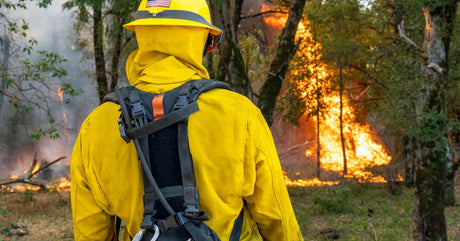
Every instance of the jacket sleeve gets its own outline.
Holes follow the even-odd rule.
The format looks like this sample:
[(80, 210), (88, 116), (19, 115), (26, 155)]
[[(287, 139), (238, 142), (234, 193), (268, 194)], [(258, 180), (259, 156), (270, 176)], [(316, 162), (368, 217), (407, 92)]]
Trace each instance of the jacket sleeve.
[(248, 120), (249, 146), (246, 161), (252, 162), (255, 177), (253, 185), (253, 193), (245, 198), (247, 206), (252, 217), (257, 224), (260, 233), (264, 240), (283, 241), (296, 241), (303, 240), (290, 200), (285, 183), (280, 163), (270, 130), (258, 108), (250, 116)]
[(71, 199), (73, 220), (73, 224), (75, 240), (79, 241), (88, 240), (116, 240), (114, 222), (114, 218), (107, 213), (107, 204), (104, 200), (103, 194), (98, 183), (91, 161), (90, 124), (89, 117), (83, 124), (79, 135), (74, 146), (71, 161)]

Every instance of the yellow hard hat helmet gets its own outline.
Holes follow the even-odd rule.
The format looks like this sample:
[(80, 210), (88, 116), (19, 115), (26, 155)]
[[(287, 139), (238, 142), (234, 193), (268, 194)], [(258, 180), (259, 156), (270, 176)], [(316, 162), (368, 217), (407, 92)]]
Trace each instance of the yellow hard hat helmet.
[(210, 34), (207, 45), (210, 45), (211, 49), (205, 52), (210, 52), (220, 40), (220, 37), (223, 31), (211, 24), (211, 20), (209, 8), (205, 0), (142, 0), (139, 6), (138, 10), (135, 14), (135, 20), (127, 24), (123, 25), (123, 27), (134, 32), (135, 26), (142, 25), (164, 25), (187, 26), (202, 27), (208, 29)]

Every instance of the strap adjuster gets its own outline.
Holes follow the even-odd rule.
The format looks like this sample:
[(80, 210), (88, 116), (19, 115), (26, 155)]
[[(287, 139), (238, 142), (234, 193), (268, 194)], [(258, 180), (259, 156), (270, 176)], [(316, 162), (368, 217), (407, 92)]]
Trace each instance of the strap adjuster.
[(130, 143), (130, 139), (127, 134), (126, 130), (126, 126), (122, 118), (122, 116), (120, 116), (120, 119), (119, 117), (118, 122), (120, 134), (123, 139), (126, 143)]
[(188, 105), (189, 95), (187, 94), (182, 94), (184, 95), (179, 95), (177, 98), (175, 105), (173, 107), (173, 111), (175, 111), (183, 108)]
[(147, 119), (145, 114), (145, 110), (141, 100), (138, 101), (133, 103), (131, 103), (132, 114), (133, 120), (134, 118), (135, 126), (138, 127), (147, 124)]

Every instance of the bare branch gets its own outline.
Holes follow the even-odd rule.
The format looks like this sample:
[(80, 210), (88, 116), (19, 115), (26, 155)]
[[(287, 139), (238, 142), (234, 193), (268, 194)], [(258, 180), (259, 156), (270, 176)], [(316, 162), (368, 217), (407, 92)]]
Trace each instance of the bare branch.
[(67, 157), (65, 156), (61, 156), (63, 157), (60, 157), (52, 162), (49, 163), (40, 168), (36, 171), (32, 173), (28, 176), (28, 179), (30, 179), (37, 174), (43, 170), (56, 163)]
[(33, 182), (27, 179), (16, 179), (11, 181), (3, 183), (0, 183), (0, 187), (2, 187), (8, 185), (20, 183), (25, 184), (36, 186), (39, 186), (41, 190), (47, 190), (47, 188), (45, 184), (37, 182)]
[(410, 45), (414, 47), (420, 52), (422, 52), (422, 49), (413, 41), (406, 36), (404, 28), (404, 18), (399, 25), (398, 23), (398, 30), (400, 38), (404, 41)]
[(240, 17), (241, 20), (246, 19), (253, 18), (263, 15), (272, 13), (276, 13), (287, 14), (289, 13), (284, 11), (278, 10), (268, 10), (270, 11), (266, 11), (251, 15), (243, 16)]
[(47, 190), (47, 188), (45, 184), (38, 182), (34, 182), (30, 180), (36, 175), (43, 170), (60, 161), (66, 158), (65, 156), (60, 157), (52, 162), (49, 163), (40, 168), (34, 172), (33, 171), (34, 168), (38, 161), (37, 156), (35, 153), (34, 158), (34, 159), (32, 163), (31, 168), (28, 173), (30, 173), (29, 175), (6, 182), (2, 183), (0, 183), (0, 187), (2, 187), (8, 185), (20, 183), (25, 184), (36, 186), (38, 186), (43, 190)]
[(443, 68), (441, 68), (438, 64), (434, 63), (430, 63), (426, 66), (429, 68), (435, 71), (440, 74), (442, 74), (443, 70)]
[(399, 25), (398, 23), (398, 29), (399, 35), (402, 40), (415, 48), (420, 54), (424, 61), (424, 62), (428, 69), (429, 68), (433, 70), (439, 74), (442, 74), (443, 70), (437, 63), (434, 63), (430, 62), (428, 57), (424, 52), (422, 48), (409, 38), (406, 35), (404, 29), (404, 18)]

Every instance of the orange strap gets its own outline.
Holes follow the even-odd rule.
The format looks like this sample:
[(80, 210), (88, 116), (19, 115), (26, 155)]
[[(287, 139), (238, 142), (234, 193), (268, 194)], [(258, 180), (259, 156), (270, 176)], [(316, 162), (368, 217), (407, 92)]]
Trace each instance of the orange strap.
[(154, 119), (156, 120), (163, 117), (164, 116), (163, 99), (164, 95), (162, 94), (155, 96), (152, 100), (152, 104)]

